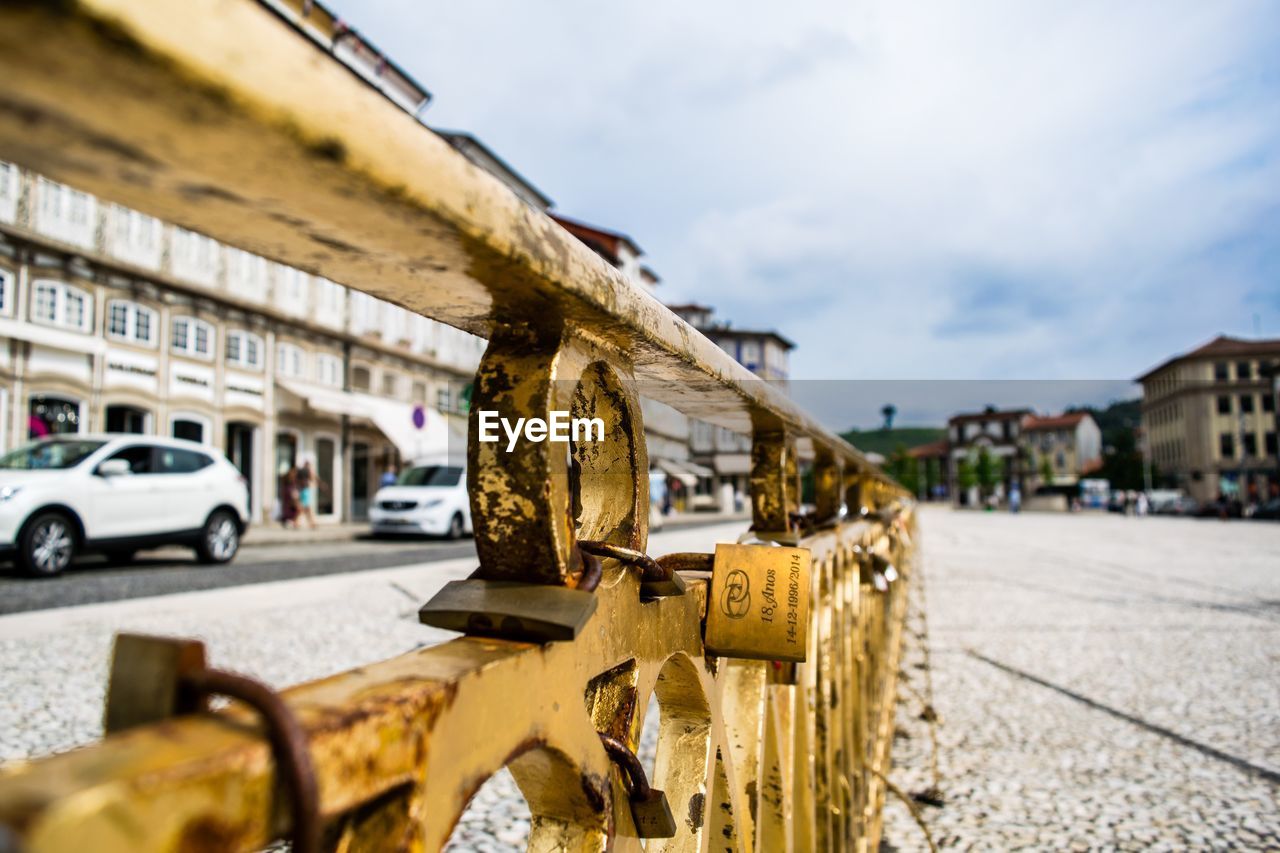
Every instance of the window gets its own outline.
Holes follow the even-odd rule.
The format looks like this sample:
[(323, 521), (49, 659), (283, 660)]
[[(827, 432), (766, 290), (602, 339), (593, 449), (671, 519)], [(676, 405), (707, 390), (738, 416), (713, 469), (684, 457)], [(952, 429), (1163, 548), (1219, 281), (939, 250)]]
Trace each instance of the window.
[(264, 258), (233, 248), (228, 248), (226, 253), (227, 275), (227, 287), (230, 291), (260, 301), (266, 295), (267, 277), (267, 263)]
[(1252, 413), (1254, 410), (1254, 396), (1251, 394), (1240, 395), (1240, 413)]
[(296, 313), (305, 312), (307, 308), (308, 285), (310, 277), (307, 273), (297, 269), (278, 265), (280, 286), (277, 296), (277, 302), (287, 309)]
[(177, 416), (172, 420), (171, 433), (174, 438), (200, 443), (205, 443), (205, 423), (190, 416)]
[(213, 326), (206, 321), (191, 317), (178, 317), (173, 320), (172, 329), (172, 350), (176, 353), (209, 360), (212, 356), (215, 334)]
[(1215, 381), (1227, 381), (1229, 378), (1229, 365), (1224, 362), (1214, 364), (1214, 377)]
[(161, 237), (161, 223), (156, 219), (136, 211), (119, 206), (113, 206), (112, 211), (113, 230), (112, 235), (112, 249), (116, 255), (146, 263), (158, 263)]
[(412, 382), (412, 401), (421, 403), (426, 401), (427, 393), (426, 383), (419, 381)]
[(194, 473), (212, 464), (212, 458), (206, 454), (191, 450), (166, 447), (158, 447), (157, 452), (158, 459), (157, 469), (160, 474), (173, 474)]
[(1248, 380), (1252, 378), (1252, 374), (1251, 363), (1248, 361), (1239, 361), (1236, 365), (1236, 375), (1238, 380)]
[(371, 385), (371, 371), (366, 367), (360, 366), (352, 367), (351, 376), (351, 384), (354, 389), (359, 390), (369, 390)]
[(295, 345), (287, 343), (278, 343), (277, 348), (277, 360), (276, 369), (277, 375), (293, 378), (305, 378), (306, 359), (305, 354), (301, 348)]
[(91, 196), (61, 184), (41, 178), (38, 183), (39, 203), (37, 213), (37, 225), (40, 230), (58, 239), (86, 247), (91, 247), (94, 241), (96, 202)]
[(1242, 437), (1242, 448), (1244, 457), (1253, 457), (1257, 455), (1257, 445), (1256, 434), (1249, 430)]
[(154, 335), (156, 323), (156, 311), (137, 303), (125, 300), (113, 300), (108, 303), (107, 334), (113, 338), (151, 346), (155, 344)]
[(440, 388), (437, 392), (437, 409), (443, 412), (447, 412), (451, 410), (452, 400), (451, 389), (447, 386)]
[(182, 228), (174, 227), (171, 239), (171, 263), (174, 274), (209, 286), (216, 284), (219, 256), (219, 244), (211, 238)]
[(1231, 404), (1231, 398), (1226, 395), (1219, 395), (1216, 401), (1218, 414), (1230, 414), (1232, 409)]
[(47, 325), (68, 328), (87, 333), (92, 325), (92, 303), (88, 293), (63, 282), (50, 280), (38, 280), (34, 283), (32, 313), (32, 320)]
[(0, 269), (0, 313), (11, 313), (12, 297), (14, 290), (14, 274), (4, 269)]
[(382, 393), (387, 396), (396, 397), (398, 392), (399, 380), (398, 375), (388, 370), (384, 370), (382, 376)]
[(258, 370), (262, 369), (263, 349), (263, 341), (259, 336), (243, 330), (232, 330), (227, 333), (226, 358), (228, 365), (247, 369)]
[(1234, 458), (1234, 436), (1230, 433), (1222, 433), (1220, 436), (1220, 455), (1224, 458)]
[(1268, 456), (1277, 456), (1277, 433), (1273, 431), (1268, 431), (1265, 436), (1265, 454)]
[(1261, 411), (1270, 413), (1275, 411), (1275, 393), (1269, 390), (1261, 395)]
[(123, 459), (129, 463), (130, 472), (135, 475), (149, 475), (155, 473), (155, 447), (150, 445), (135, 445), (123, 449), (110, 456), (106, 461), (118, 459)]
[(80, 426), (80, 402), (53, 396), (36, 395), (30, 399), (28, 423), (28, 437), (33, 439), (51, 435), (78, 433)]
[(317, 378), (320, 383), (336, 387), (341, 387), (343, 383), (343, 372), (341, 359), (330, 354), (318, 354), (317, 359)]

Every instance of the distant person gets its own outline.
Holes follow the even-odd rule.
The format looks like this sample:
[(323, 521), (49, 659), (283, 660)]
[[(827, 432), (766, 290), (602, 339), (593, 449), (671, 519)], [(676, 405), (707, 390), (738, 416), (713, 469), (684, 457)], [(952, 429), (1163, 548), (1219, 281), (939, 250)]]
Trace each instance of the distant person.
[(284, 528), (289, 528), (295, 525), (298, 514), (298, 494), (296, 472), (293, 466), (288, 466), (279, 478), (278, 487), (280, 514), (279, 520)]
[(389, 464), (383, 473), (380, 479), (380, 487), (395, 486), (398, 481), (398, 473), (395, 466)]
[(321, 488), (327, 488), (327, 484), (323, 483), (313, 469), (309, 459), (297, 471), (296, 476), (299, 510), (301, 517), (307, 520), (309, 528), (314, 530), (316, 526), (315, 509), (318, 502), (318, 494)]
[(1015, 483), (1011, 489), (1009, 495), (1009, 504), (1011, 513), (1015, 514), (1020, 512), (1022, 497), (1020, 487)]
[(1145, 492), (1139, 492), (1136, 499), (1135, 506), (1135, 512), (1138, 517), (1144, 517), (1149, 514), (1150, 506), (1149, 500)]

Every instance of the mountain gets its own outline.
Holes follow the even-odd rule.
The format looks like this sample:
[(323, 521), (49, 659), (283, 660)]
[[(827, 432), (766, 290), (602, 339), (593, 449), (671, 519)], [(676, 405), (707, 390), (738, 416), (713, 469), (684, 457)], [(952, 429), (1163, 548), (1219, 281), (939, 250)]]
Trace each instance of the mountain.
[(946, 437), (946, 429), (942, 427), (896, 427), (889, 429), (849, 430), (840, 436), (865, 453), (878, 453), (887, 458), (900, 446), (910, 448), (940, 440)]

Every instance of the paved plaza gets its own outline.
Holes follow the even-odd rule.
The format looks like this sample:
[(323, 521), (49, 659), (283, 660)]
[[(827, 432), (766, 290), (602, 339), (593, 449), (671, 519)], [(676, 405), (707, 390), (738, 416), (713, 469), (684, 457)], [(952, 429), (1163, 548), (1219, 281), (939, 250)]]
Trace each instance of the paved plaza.
[[(933, 785), (929, 725), (920, 718), (931, 676), (943, 807), (921, 806), (939, 846), (962, 849), (1119, 850), (1278, 849), (1280, 833), (1280, 524), (1093, 515), (981, 514), (926, 508), (921, 521), (931, 671), (924, 670), (921, 640), (913, 637), (905, 665), (892, 778), (906, 791), (921, 792)], [(896, 802), (887, 809), (886, 843), (903, 850), (927, 849), (919, 828)], [(924, 624), (916, 613), (911, 626), (918, 634)]]
[[(910, 793), (932, 786), (930, 726), (918, 717), (928, 702), (936, 709), (941, 807), (920, 807), (941, 847), (968, 849), (1090, 849), (1276, 848), (1280, 836), (1280, 524), (1107, 516), (962, 513), (927, 507), (922, 511), (923, 584), (913, 607), (891, 780)], [(418, 625), (416, 608), (447, 580), (463, 577), (475, 567), (470, 558), (10, 615), (0, 620), (0, 759), (20, 758), (76, 746), (98, 737), (109, 645), (116, 629), (203, 636), (215, 664), (250, 673), (278, 686), (318, 677), (437, 641), (448, 635)], [(507, 775), (484, 786), (455, 835), (455, 850), (523, 850), (528, 812)], [(736, 524), (657, 534), (654, 552), (703, 549), (740, 531)], [(904, 850), (925, 849), (922, 834), (900, 803), (889, 802), (885, 845)], [(927, 637), (931, 669), (923, 668)]]

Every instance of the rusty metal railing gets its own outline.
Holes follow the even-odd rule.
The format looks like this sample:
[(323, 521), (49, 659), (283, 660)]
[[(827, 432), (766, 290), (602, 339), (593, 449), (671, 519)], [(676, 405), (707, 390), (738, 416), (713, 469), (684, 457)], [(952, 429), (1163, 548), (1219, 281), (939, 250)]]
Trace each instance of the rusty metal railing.
[[(511, 454), (472, 439), (468, 468), (481, 581), (518, 586), (530, 623), (556, 620), (570, 592), (594, 602), (565, 641), (542, 643), (479, 636), (504, 631), (472, 614), (473, 636), (287, 690), (276, 698), (307, 750), (318, 824), (299, 833), (274, 750), (251, 714), (186, 712), (179, 655), (160, 655), (136, 672), (118, 658), (112, 700), (132, 725), (90, 748), (44, 759), (0, 777), (0, 825), (26, 850), (246, 849), (286, 835), (344, 849), (438, 849), (482, 781), (509, 766), (533, 812), (531, 849), (634, 848), (637, 798), (661, 789), (675, 816), (675, 835), (650, 840), (646, 849), (875, 850), (889, 758), (900, 635), (913, 556), (911, 509), (902, 490), (875, 467), (533, 209), (253, 0), (88, 0), (54, 3), (9, 1), (0, 8), (0, 157), (234, 245), (331, 278), (489, 339), (471, 406), (523, 417), (561, 409), (602, 418), (608, 427), (603, 446), (575, 446), (572, 466), (552, 444), (522, 443)], [(813, 555), (807, 661), (795, 665), (714, 657), (703, 648), (706, 575), (668, 572), (681, 561), (646, 563), (648, 467), (636, 383), (650, 395), (693, 417), (752, 435), (752, 540), (802, 545)], [(613, 767), (620, 747), (635, 748), (650, 695), (661, 708), (654, 778), (642, 781)], [(800, 515), (800, 458), (814, 464), (815, 508)], [(166, 672), (167, 698), (128, 688)]]

